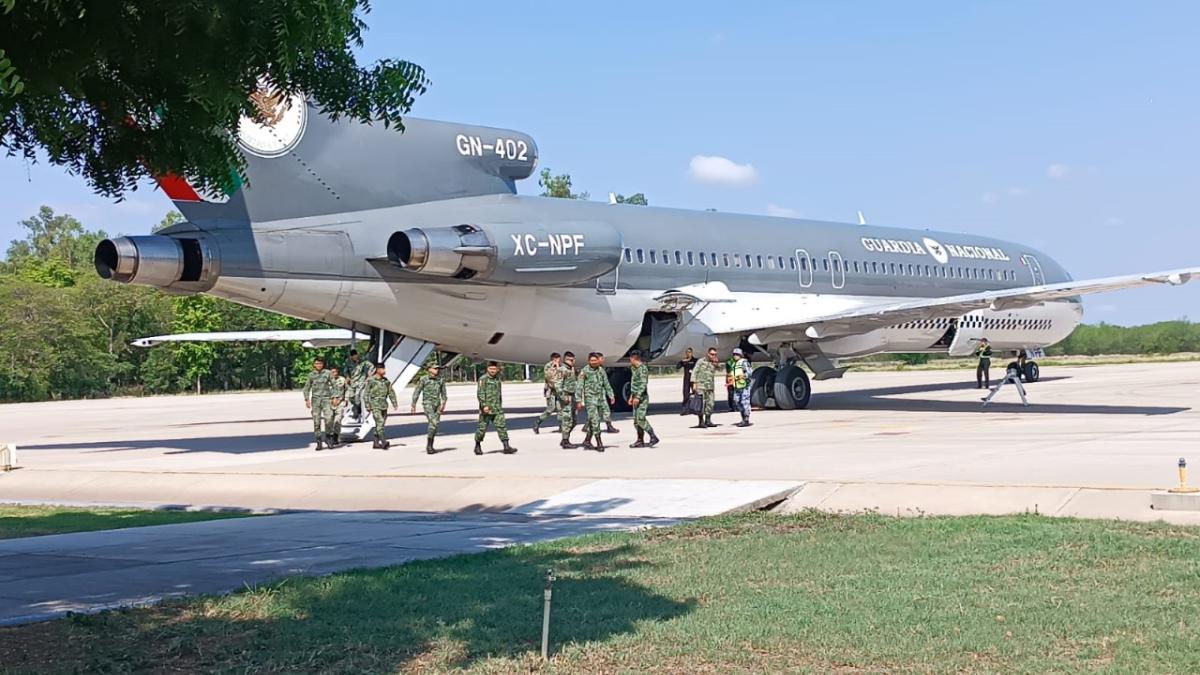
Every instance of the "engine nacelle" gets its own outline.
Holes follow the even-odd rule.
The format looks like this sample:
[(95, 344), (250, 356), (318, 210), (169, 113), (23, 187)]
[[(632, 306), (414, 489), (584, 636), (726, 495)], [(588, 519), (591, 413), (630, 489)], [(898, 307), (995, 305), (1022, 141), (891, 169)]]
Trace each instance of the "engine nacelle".
[(506, 224), (461, 225), (451, 227), (415, 228), (393, 233), (388, 242), (388, 258), (391, 263), (411, 272), (436, 276), (504, 284), (566, 286), (587, 282), (612, 271), (621, 262), (622, 242), (619, 233), (610, 224), (597, 222), (571, 222), (544, 225)]
[(108, 238), (98, 243), (94, 256), (95, 267), (100, 277), (118, 282), (138, 284), (189, 292), (200, 292), (213, 287), (219, 275), (219, 258), (214, 244), (207, 236), (175, 237), (160, 235)]

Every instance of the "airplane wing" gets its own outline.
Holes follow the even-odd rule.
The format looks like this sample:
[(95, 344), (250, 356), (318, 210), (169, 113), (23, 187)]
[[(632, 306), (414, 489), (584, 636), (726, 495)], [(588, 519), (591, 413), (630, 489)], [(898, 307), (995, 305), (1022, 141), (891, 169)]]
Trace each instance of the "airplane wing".
[(1049, 301), (1096, 293), (1153, 285), (1182, 285), (1200, 273), (1200, 267), (1177, 270), (1066, 282), (932, 298), (850, 307), (831, 313), (822, 313), (798, 308), (795, 312), (773, 311), (774, 321), (765, 319), (764, 312), (726, 312), (716, 320), (703, 319), (715, 333), (757, 333), (760, 341), (767, 342), (783, 339), (818, 339), (860, 334), (876, 329), (916, 320), (960, 316), (971, 311), (989, 309), (998, 311), (1033, 306)]
[(308, 348), (343, 346), (351, 344), (352, 338), (365, 343), (371, 339), (369, 335), (342, 329), (309, 329), (301, 330), (249, 331), (194, 333), (155, 336), (137, 339), (132, 342), (132, 346), (145, 347), (172, 342), (249, 342), (272, 341), (299, 342)]

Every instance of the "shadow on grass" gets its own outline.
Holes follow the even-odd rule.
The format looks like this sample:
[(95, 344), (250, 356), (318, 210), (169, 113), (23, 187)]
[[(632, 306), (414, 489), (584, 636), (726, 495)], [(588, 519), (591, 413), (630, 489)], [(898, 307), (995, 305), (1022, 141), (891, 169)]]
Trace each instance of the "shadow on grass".
[(0, 638), (11, 647), (0, 650), (0, 665), (6, 670), (38, 672), (92, 671), (120, 664), (121, 669), (165, 671), (396, 672), (400, 670), (465, 668), (486, 657), (534, 658), (540, 646), (544, 577), (546, 569), (555, 570), (551, 645), (597, 641), (633, 632), (641, 622), (670, 620), (692, 611), (696, 603), (668, 598), (630, 581), (626, 572), (647, 567), (635, 544), (603, 546), (591, 541), (586, 550), (534, 546), (420, 562), (379, 570), (350, 572), (317, 579), (297, 579), (231, 596), (0, 630)]
[(25, 507), (0, 505), (0, 540), (4, 539), (76, 532), (83, 532), (204, 521), (250, 515), (250, 510), (224, 509), (201, 509), (184, 511), (180, 509), (140, 510), (99, 507), (75, 509), (70, 507), (36, 506)]

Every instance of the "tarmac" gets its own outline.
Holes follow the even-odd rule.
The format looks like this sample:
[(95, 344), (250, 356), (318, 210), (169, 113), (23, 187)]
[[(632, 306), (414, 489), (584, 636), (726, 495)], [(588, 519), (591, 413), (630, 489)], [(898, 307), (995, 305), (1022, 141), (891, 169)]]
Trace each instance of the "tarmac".
[(539, 384), (509, 383), (504, 394), (516, 455), (502, 455), (494, 433), (489, 433), (482, 458), (472, 453), (475, 418), (474, 387), (453, 385), (435, 456), (424, 453), (424, 417), (405, 413), (389, 418), (389, 452), (361, 443), (320, 453), (312, 451), (311, 421), (297, 391), (0, 405), (1, 442), (18, 444), (20, 469), (0, 474), (0, 502), (114, 504), (160, 507), (303, 511), (282, 515), (0, 541), (0, 625), (146, 603), (186, 594), (225, 592), (287, 576), (387, 565), (589, 532), (653, 527), (701, 516), (769, 506), (783, 513), (808, 508), (850, 512), (868, 510), (901, 515), (1035, 513), (1200, 524), (1200, 511), (1152, 511), (1151, 493), (1177, 484), (1177, 460), (1200, 445), (1200, 362), (1043, 369), (1043, 381), (1029, 385), (1029, 408), (1007, 389), (986, 409), (968, 371), (851, 372), (842, 380), (818, 382), (808, 411), (755, 411), (752, 428), (735, 428), (736, 414), (718, 411), (715, 429), (694, 429), (695, 418), (678, 415), (681, 381), (669, 377), (651, 380), (652, 422), (664, 442), (655, 449), (629, 449), (634, 433), (628, 415), (615, 415), (618, 434), (605, 436), (609, 451), (564, 450), (552, 425), (536, 436), (530, 428), (543, 403)]

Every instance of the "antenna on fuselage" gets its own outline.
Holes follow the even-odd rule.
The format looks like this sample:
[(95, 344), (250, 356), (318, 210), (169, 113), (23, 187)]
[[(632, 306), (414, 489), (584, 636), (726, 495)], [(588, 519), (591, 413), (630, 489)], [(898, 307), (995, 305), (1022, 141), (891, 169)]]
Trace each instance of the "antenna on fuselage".
[(866, 225), (867, 223), (864, 214), (862, 210), (857, 210), (858, 222), (859, 225)]

